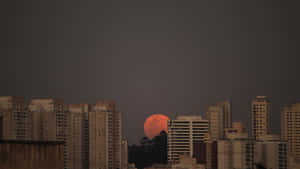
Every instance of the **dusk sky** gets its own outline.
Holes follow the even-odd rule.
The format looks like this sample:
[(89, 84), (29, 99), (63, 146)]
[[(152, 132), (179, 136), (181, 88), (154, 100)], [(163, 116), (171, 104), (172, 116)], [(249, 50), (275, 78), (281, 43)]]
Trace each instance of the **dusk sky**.
[(137, 143), (144, 136), (143, 129), (144, 120), (153, 113), (161, 113), (173, 118), (178, 114), (190, 112), (204, 116), (207, 106), (226, 99), (231, 99), (233, 103), (233, 121), (242, 121), (250, 127), (250, 102), (257, 95), (267, 95), (270, 99), (272, 104), (271, 121), (272, 131), (278, 133), (280, 128), (280, 107), (300, 100), (300, 49), (299, 2), (294, 1), (230, 0), (199, 0), (195, 1), (179, 0), (64, 0), (5, 0), (0, 2), (0, 74), (1, 78), (0, 95), (30, 96), (47, 96), (63, 98), (66, 103), (94, 103), (99, 100), (115, 100), (119, 110), (123, 112), (123, 138), (128, 139), (130, 144)]

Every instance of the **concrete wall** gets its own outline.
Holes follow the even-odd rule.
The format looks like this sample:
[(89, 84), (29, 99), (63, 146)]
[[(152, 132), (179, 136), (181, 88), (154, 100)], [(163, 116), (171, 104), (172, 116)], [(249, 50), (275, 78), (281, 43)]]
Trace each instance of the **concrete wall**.
[(64, 147), (62, 142), (43, 142), (21, 141), (0, 141), (0, 169), (64, 169)]

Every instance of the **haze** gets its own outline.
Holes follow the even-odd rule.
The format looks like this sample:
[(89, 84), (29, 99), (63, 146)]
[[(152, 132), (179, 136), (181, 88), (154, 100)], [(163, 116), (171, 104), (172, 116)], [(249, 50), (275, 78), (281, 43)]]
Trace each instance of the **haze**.
[(63, 98), (66, 103), (79, 103), (83, 102), (94, 103), (98, 100), (115, 100), (119, 110), (123, 112), (123, 135), (132, 143), (136, 143), (143, 135), (143, 125), (145, 118), (154, 113), (162, 113), (174, 119), (176, 113), (192, 112), (204, 115), (207, 106), (221, 100), (232, 99), (234, 121), (242, 121), (249, 126), (250, 102), (256, 95), (267, 95), (272, 101), (272, 127), (274, 132), (279, 132), (280, 124), (280, 106), (295, 102), (299, 96), (299, 38), (299, 3), (290, 1), (261, 1), (257, 0), (241, 1), (224, 0), (212, 1), (187, 1), (165, 0), (156, 1), (92, 0), (12, 1), (6, 0), (0, 4), (1, 25), (0, 30), (0, 74), (1, 78), (0, 95), (37, 96), (49, 96)]

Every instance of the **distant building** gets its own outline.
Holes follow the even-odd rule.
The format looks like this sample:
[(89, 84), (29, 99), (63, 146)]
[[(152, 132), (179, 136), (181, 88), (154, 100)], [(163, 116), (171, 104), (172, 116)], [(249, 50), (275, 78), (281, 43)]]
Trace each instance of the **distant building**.
[(6, 140), (4, 141), (0, 141), (0, 168), (3, 169), (64, 169), (64, 147), (63, 142), (43, 141), (20, 141), (14, 140), (12, 141)]
[(267, 169), (287, 169), (287, 143), (283, 141), (281, 141), (279, 136), (275, 135), (266, 135), (258, 138), (256, 143), (255, 150), (255, 163), (260, 165), (266, 168)]
[(225, 140), (219, 140), (218, 143), (218, 169), (253, 169), (254, 167), (254, 150), (255, 144), (253, 140), (249, 139), (247, 135), (246, 134), (242, 134), (239, 136), (235, 135)]
[(284, 107), (281, 110), (281, 136), (282, 140), (284, 140), (288, 142), (288, 155), (297, 160), (295, 161), (300, 161), (300, 103), (297, 103), (292, 105)]
[(209, 132), (211, 136), (211, 138), (216, 140), (223, 139), (225, 134), (225, 128), (231, 128), (231, 103), (228, 101), (223, 101), (225, 102), (220, 102), (218, 103), (214, 106), (209, 106), (206, 113), (206, 119), (208, 120), (209, 124)]
[(122, 136), (121, 127), (121, 112), (116, 111), (114, 102), (97, 102), (94, 106), (92, 112), (89, 112), (89, 165), (90, 169), (121, 169), (121, 140)]
[(225, 131), (225, 138), (227, 138), (231, 136), (229, 135), (235, 134), (239, 135), (243, 133), (246, 133), (246, 129), (243, 124), (242, 122), (234, 122), (233, 121), (232, 126), (231, 128), (226, 128)]
[(203, 142), (204, 140), (204, 135), (208, 133), (208, 121), (204, 119), (203, 120), (201, 116), (179, 116), (174, 120), (169, 120), (168, 123), (168, 159), (169, 163), (174, 163), (178, 162), (179, 158), (180, 155), (186, 153), (190, 155), (190, 157), (192, 157), (194, 153), (193, 152), (193, 145), (196, 143)]
[(53, 141), (65, 141), (66, 137), (66, 113), (65, 106), (63, 102), (64, 101), (59, 99), (45, 98), (35, 98), (30, 101), (29, 108), (30, 113), (32, 117), (32, 139), (34, 140)]
[(193, 158), (188, 154), (184, 153), (184, 154), (179, 155), (179, 158), (178, 163), (174, 164), (155, 164), (149, 167), (145, 168), (146, 169), (205, 169), (205, 165), (199, 164), (197, 163), (195, 158)]
[[(62, 141), (66, 143), (67, 118), (67, 112), (63, 100), (59, 99), (47, 98), (34, 98), (30, 100), (29, 108), (29, 112), (31, 116), (32, 136), (32, 140), (37, 141)], [(67, 156), (68, 152), (67, 146), (64, 146), (65, 150), (65, 160), (64, 164), (67, 165)], [(65, 169), (67, 169), (67, 166), (65, 166)]]
[(256, 139), (261, 136), (266, 135), (268, 134), (269, 130), (269, 125), (270, 107), (270, 102), (266, 96), (257, 96), (252, 102), (251, 111), (252, 109), (252, 136)]
[(224, 117), (224, 128), (231, 128), (232, 126), (232, 106), (231, 101), (220, 101), (222, 102), (217, 102), (216, 104), (217, 106), (222, 108), (223, 109)]
[(68, 169), (88, 169), (89, 167), (89, 136), (88, 131), (89, 133), (88, 124), (88, 113), (90, 110), (91, 106), (87, 104), (70, 104), (69, 107), (67, 117), (67, 121), (68, 125), (67, 130), (67, 138), (66, 142), (67, 152), (67, 160), (66, 165)]
[(121, 157), (122, 155), (121, 161), (122, 165), (122, 169), (127, 169), (128, 167), (128, 144), (127, 140), (122, 140), (121, 147)]
[(299, 169), (300, 167), (300, 161), (296, 160), (296, 158), (292, 156), (289, 156), (288, 159), (288, 169)]
[(173, 169), (205, 169), (205, 165), (201, 164), (197, 164), (196, 159), (191, 157), (189, 156), (191, 155), (186, 154), (182, 154), (181, 156), (180, 154), (179, 162), (178, 164), (174, 164), (170, 167)]
[(31, 139), (31, 128), (30, 115), (28, 111), (26, 102), (24, 97), (8, 96), (1, 96), (0, 99), (0, 140), (27, 140)]
[(205, 135), (205, 142), (204, 142), (206, 145), (206, 161), (205, 163), (206, 169), (218, 169), (218, 142), (216, 140), (212, 140), (210, 136), (210, 134), (206, 134), (208, 135)]

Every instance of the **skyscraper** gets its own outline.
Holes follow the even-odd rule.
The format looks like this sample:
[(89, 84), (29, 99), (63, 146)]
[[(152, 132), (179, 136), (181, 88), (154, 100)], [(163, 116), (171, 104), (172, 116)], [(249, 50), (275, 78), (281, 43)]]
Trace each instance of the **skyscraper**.
[(223, 110), (224, 124), (224, 128), (231, 128), (232, 126), (232, 106), (231, 101), (220, 101), (222, 102), (217, 102), (216, 106), (217, 104), (217, 106), (222, 108)]
[(94, 106), (92, 112), (89, 112), (89, 163), (90, 169), (121, 169), (121, 140), (122, 136), (121, 127), (121, 113), (115, 110), (115, 102), (97, 102)]
[(216, 140), (223, 139), (225, 134), (225, 128), (231, 128), (231, 103), (228, 101), (224, 101), (222, 102), (218, 102), (217, 104), (213, 106), (209, 106), (206, 113), (206, 119), (208, 120), (209, 124), (209, 131), (211, 139)]
[(254, 169), (254, 149), (255, 145), (253, 140), (249, 139), (246, 133), (243, 133), (239, 135), (233, 135), (227, 139), (218, 141), (218, 169)]
[(282, 108), (281, 111), (281, 136), (282, 140), (286, 140), (288, 143), (288, 155), (293, 157), (294, 158), (299, 161), (300, 159), (300, 103), (295, 103), (297, 104), (290, 105)]
[(205, 141), (204, 140), (205, 134), (209, 133), (208, 132), (208, 121), (204, 119), (203, 120), (201, 116), (179, 116), (174, 120), (169, 120), (168, 123), (168, 159), (169, 163), (171, 163), (178, 162), (179, 158), (179, 155), (186, 153), (191, 157), (193, 156), (193, 147), (194, 143), (201, 142)]
[[(66, 144), (66, 133), (67, 125), (66, 112), (66, 108), (63, 102), (64, 101), (60, 99), (44, 98), (33, 98), (35, 99), (31, 99), (29, 106), (29, 112), (31, 115), (32, 125), (31, 123), (32, 129), (32, 140), (49, 141), (62, 141)], [(64, 161), (65, 169), (67, 169), (67, 158), (68, 150), (66, 145), (64, 145)]]
[(256, 139), (261, 136), (268, 134), (269, 130), (269, 125), (270, 107), (270, 102), (266, 96), (257, 96), (252, 102), (252, 107), (251, 105), (252, 113), (252, 136)]
[(65, 141), (66, 127), (66, 114), (65, 107), (63, 102), (64, 101), (59, 99), (45, 98), (35, 98), (30, 101), (29, 108), (30, 113), (32, 117), (32, 136), (33, 140), (54, 141)]
[(280, 140), (280, 137), (276, 135), (266, 135), (259, 137), (257, 141), (256, 140), (255, 153), (255, 163), (260, 165), (268, 169), (287, 169), (287, 143), (284, 141)]
[(88, 131), (89, 133), (88, 124), (88, 113), (90, 110), (91, 106), (87, 104), (71, 104), (68, 109), (67, 120), (67, 139), (66, 143), (67, 151), (67, 164), (66, 164), (68, 169), (88, 169), (89, 165), (89, 161), (88, 157), (89, 155), (89, 141), (88, 143), (89, 136)]
[(8, 96), (1, 96), (0, 99), (0, 141), (1, 139), (8, 140), (27, 140), (31, 138), (31, 128), (30, 115), (28, 111), (26, 102), (24, 97)]

